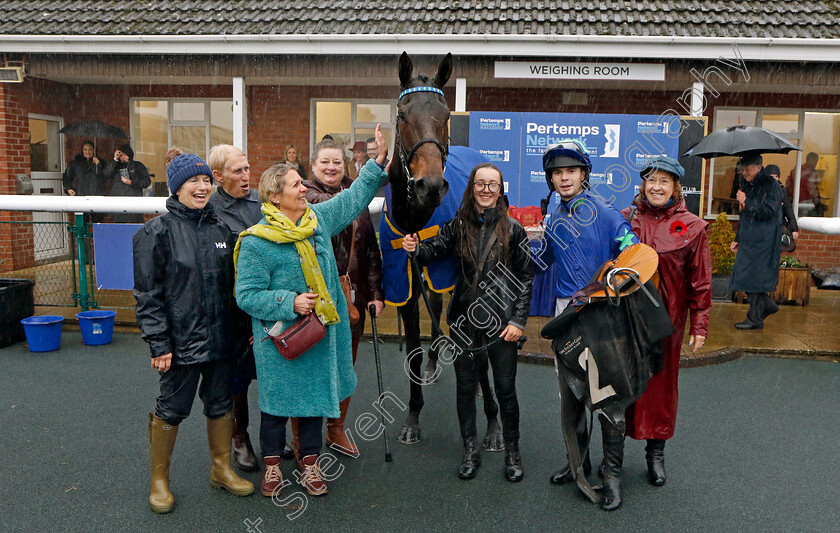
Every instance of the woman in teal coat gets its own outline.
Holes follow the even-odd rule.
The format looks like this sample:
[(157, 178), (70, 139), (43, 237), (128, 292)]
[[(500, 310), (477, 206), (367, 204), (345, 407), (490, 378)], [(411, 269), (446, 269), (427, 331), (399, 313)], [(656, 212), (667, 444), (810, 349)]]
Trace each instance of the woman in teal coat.
[[(237, 270), (236, 299), (240, 308), (251, 316), (261, 415), (261, 432), (260, 439), (265, 466), (262, 491), (266, 497), (278, 493), (283, 484), (280, 468), (280, 456), (285, 445), (285, 424), (289, 417), (299, 417), (299, 451), (302, 483), (311, 495), (326, 494), (327, 488), (317, 464), (322, 438), (322, 417), (339, 418), (339, 403), (353, 393), (357, 380), (353, 367), (348, 309), (340, 284), (331, 239), (353, 221), (368, 205), (388, 174), (381, 165), (385, 158), (386, 146), (378, 126), (376, 136), (381, 156), (369, 162), (351, 187), (322, 204), (310, 205), (305, 198), (307, 189), (297, 171), (285, 164), (274, 165), (261, 176), (259, 189), (264, 217), (261, 222), (241, 234), (235, 253)], [(297, 359), (289, 361), (282, 357), (271, 342), (262, 342), (267, 338), (262, 324), (269, 328), (279, 321), (281, 331), (313, 309), (326, 326), (326, 336)]]

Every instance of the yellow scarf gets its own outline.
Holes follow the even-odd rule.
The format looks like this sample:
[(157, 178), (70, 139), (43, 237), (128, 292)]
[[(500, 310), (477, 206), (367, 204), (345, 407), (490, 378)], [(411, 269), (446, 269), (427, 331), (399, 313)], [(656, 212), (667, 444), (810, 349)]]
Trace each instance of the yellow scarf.
[(319, 222), (315, 214), (308, 205), (298, 226), (271, 203), (266, 202), (262, 204), (261, 211), (266, 216), (267, 225), (257, 224), (247, 229), (240, 234), (234, 249), (234, 265), (237, 265), (240, 247), (243, 237), (247, 235), (253, 235), (277, 243), (294, 243), (301, 260), (301, 264), (308, 292), (320, 295), (315, 304), (315, 312), (324, 324), (340, 323), (340, 319), (335, 305), (327, 288), (325, 280), (314, 249), (309, 239), (313, 234)]

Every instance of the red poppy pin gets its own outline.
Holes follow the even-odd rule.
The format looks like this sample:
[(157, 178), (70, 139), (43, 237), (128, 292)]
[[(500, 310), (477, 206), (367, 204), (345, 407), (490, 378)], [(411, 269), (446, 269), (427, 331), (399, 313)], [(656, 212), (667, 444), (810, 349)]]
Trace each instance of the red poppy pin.
[(680, 221), (681, 220), (676, 220), (671, 224), (670, 229), (670, 234), (675, 237), (681, 237), (685, 235), (687, 231), (687, 227), (684, 222)]

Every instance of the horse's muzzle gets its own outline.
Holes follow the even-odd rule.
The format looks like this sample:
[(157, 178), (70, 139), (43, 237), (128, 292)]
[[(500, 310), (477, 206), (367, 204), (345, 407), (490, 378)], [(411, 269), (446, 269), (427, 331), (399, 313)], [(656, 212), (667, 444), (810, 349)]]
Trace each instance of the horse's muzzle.
[(449, 183), (443, 178), (419, 178), (414, 183), (414, 192), (416, 196), (418, 204), (424, 207), (438, 207), (441, 203), (442, 199), (449, 189)]

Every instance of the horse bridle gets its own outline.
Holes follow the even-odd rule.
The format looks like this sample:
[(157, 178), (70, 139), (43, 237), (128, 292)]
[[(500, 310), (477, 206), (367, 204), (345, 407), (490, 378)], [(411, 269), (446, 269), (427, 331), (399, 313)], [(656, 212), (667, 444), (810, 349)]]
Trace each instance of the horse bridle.
[[(448, 146), (443, 144), (437, 139), (430, 137), (421, 139), (414, 145), (410, 151), (406, 151), (401, 136), (400, 124), (405, 122), (405, 118), (401, 118), (399, 111), (396, 117), (396, 124), (395, 143), (399, 154), (400, 162), (407, 179), (406, 184), (407, 195), (409, 199), (413, 199), (415, 194), (414, 185), (415, 179), (412, 175), (409, 167), (417, 150), (424, 144), (431, 143), (437, 146), (441, 152), (442, 164), (443, 169), (445, 169), (448, 152)], [(443, 91), (439, 88), (428, 86), (420, 86), (407, 89), (401, 92), (398, 98), (398, 102), (404, 97), (409, 94), (417, 92), (432, 92), (444, 96)]]

